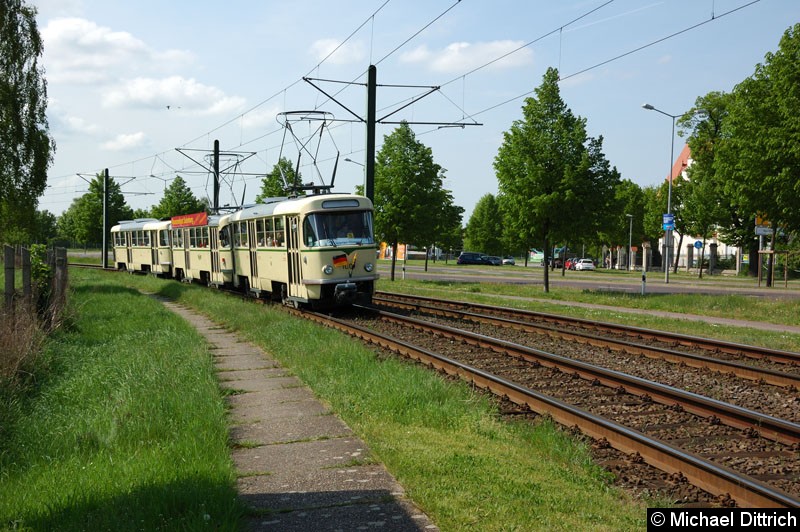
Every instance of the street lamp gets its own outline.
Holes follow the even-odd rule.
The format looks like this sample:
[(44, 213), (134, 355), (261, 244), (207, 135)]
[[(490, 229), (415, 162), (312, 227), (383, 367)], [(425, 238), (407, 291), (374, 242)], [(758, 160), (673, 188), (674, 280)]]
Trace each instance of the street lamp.
[[(667, 216), (672, 214), (671, 206), (672, 184), (672, 169), (674, 162), (674, 138), (675, 122), (676, 118), (683, 115), (673, 115), (665, 112), (647, 103), (641, 106), (647, 110), (652, 110), (672, 118), (672, 125), (670, 157), (668, 177), (668, 195)], [(674, 227), (674, 223), (665, 229), (664, 245), (665, 283), (669, 284), (669, 270), (670, 266), (669, 251), (672, 247), (672, 228)]]
[(633, 270), (632, 257), (632, 225), (633, 215), (629, 214), (624, 215), (629, 218), (629, 235), (628, 258), (628, 270)]
[(349, 158), (345, 158), (344, 161), (352, 163), (358, 165), (362, 167), (362, 172), (364, 176), (364, 192), (366, 195), (366, 168), (365, 164), (359, 162), (351, 159)]

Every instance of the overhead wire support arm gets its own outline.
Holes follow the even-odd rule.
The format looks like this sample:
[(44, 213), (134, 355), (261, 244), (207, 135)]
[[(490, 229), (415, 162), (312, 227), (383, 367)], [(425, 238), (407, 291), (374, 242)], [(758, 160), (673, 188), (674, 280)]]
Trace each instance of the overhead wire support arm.
[[(320, 87), (315, 84), (310, 80), (314, 79), (305, 77), (302, 79), (315, 88), (356, 118), (360, 122), (365, 122), (365, 119), (360, 116), (356, 113), (340, 102), (333, 96), (329, 94), (324, 90)], [(332, 80), (318, 80), (323, 81), (336, 82)], [(339, 83), (346, 83), (344, 82), (337, 82)], [(365, 85), (363, 84), (357, 84), (360, 85)]]

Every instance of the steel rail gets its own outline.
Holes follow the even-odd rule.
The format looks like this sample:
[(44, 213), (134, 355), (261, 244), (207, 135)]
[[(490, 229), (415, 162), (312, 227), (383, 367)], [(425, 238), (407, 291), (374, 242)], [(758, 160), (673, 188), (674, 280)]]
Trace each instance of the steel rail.
[(800, 375), (750, 366), (746, 364), (688, 353), (601, 336), (587, 332), (567, 331), (550, 324), (543, 324), (449, 308), (442, 308), (427, 303), (396, 301), (385, 298), (374, 298), (373, 303), (377, 302), (384, 305), (413, 310), (419, 310), (436, 315), (484, 323), (542, 334), (583, 344), (612, 349), (630, 354), (662, 359), (672, 363), (683, 363), (690, 367), (703, 368), (730, 374), (753, 381), (761, 381), (776, 386), (800, 388)]
[(755, 430), (763, 437), (789, 445), (800, 442), (800, 425), (795, 423), (669, 386), (533, 348), (446, 326), (383, 311), (378, 311), (382, 318), (434, 334), (520, 358), (569, 373), (575, 374), (586, 380), (595, 381), (612, 388), (622, 388), (627, 392), (668, 406), (679, 405), (685, 410), (696, 415), (708, 418), (714, 416), (726, 425), (743, 430)]
[(691, 347), (697, 347), (711, 351), (715, 351), (758, 359), (768, 359), (779, 363), (800, 365), (800, 353), (777, 350), (769, 348), (736, 343), (657, 330), (552, 314), (504, 307), (456, 301), (447, 301), (429, 297), (383, 292), (376, 292), (375, 296), (380, 296), (417, 300), (456, 307), (471, 307), (494, 312), (501, 312), (532, 319), (561, 323), (566, 322), (583, 327), (639, 337), (656, 339), (664, 342)]
[(694, 485), (716, 495), (729, 495), (741, 506), (758, 508), (779, 507), (800, 508), (800, 502), (785, 492), (766, 485), (752, 478), (684, 451), (632, 429), (516, 384), (481, 370), (357, 325), (317, 313), (294, 311), (299, 315), (406, 356), (433, 368), (461, 378), (493, 393), (507, 398), (516, 404), (527, 407), (537, 413), (550, 415), (555, 421), (569, 427), (576, 426), (584, 433), (595, 439), (605, 438), (615, 449), (628, 454), (637, 453), (649, 464), (668, 473), (681, 473)]

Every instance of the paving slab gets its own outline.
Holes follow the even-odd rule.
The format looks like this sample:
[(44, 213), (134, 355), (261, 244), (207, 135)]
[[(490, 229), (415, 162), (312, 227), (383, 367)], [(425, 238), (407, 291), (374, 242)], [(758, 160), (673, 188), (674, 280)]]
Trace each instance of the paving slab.
[(192, 310), (162, 299), (166, 307), (182, 316), (208, 340), (221, 386), (235, 392), (225, 398), (229, 409), (230, 435), (234, 446), (232, 458), (238, 470), (237, 490), (247, 509), (246, 530), (256, 532), (268, 530), (293, 531), (331, 531), (376, 530), (396, 532), (438, 530), (435, 524), (406, 496), (403, 488), (381, 463), (377, 462), (364, 442), (355, 436), (350, 428), (316, 397), (310, 389), (261, 349)]

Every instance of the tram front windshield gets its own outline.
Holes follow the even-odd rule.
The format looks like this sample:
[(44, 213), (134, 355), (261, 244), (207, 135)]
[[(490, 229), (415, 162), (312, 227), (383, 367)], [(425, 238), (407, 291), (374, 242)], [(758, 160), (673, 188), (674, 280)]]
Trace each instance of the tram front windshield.
[(316, 213), (308, 215), (305, 219), (303, 225), (303, 241), (307, 247), (354, 245), (374, 245), (372, 218), (371, 211), (343, 212), (339, 211), (335, 213)]

